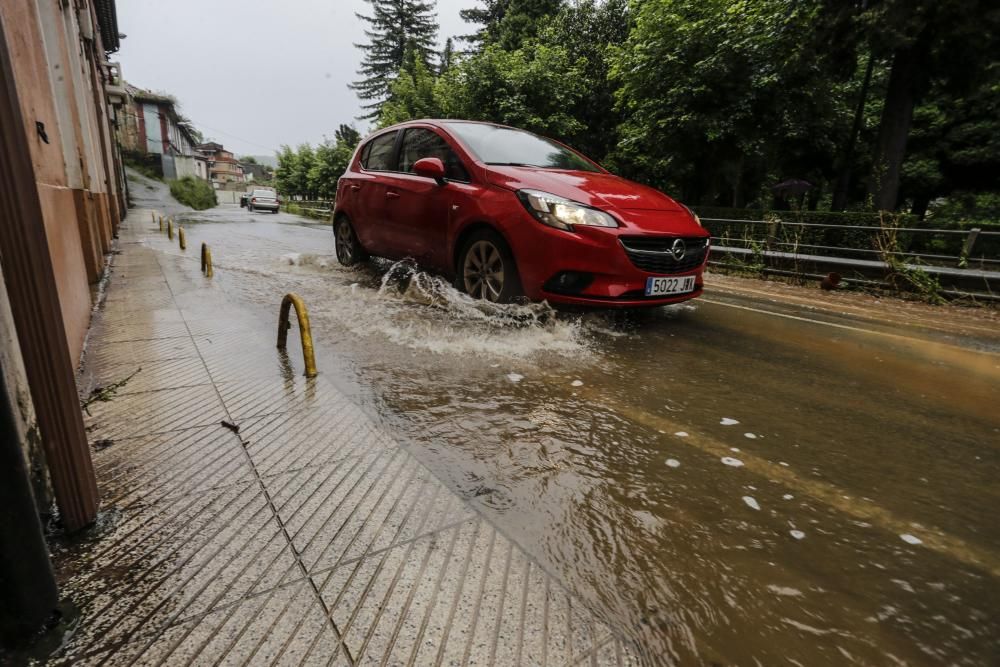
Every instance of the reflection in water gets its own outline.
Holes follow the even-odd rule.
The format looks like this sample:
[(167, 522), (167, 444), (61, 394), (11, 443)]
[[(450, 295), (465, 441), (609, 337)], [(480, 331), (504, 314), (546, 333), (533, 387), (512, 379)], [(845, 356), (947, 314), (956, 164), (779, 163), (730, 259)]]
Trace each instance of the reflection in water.
[(637, 644), (651, 664), (991, 664), (1000, 656), (1000, 534), (992, 509), (999, 505), (1000, 365), (995, 354), (911, 338), (877, 336), (708, 303), (623, 315), (558, 313), (545, 305), (494, 306), (473, 301), (408, 263), (379, 263), (351, 272), (334, 265), (329, 231), (259, 223), (205, 227), (199, 233), (226, 237), (214, 285), (272, 317), (274, 295), (294, 290), (307, 301), (319, 348), (328, 351), (323, 370), (414, 449), (419, 457)]

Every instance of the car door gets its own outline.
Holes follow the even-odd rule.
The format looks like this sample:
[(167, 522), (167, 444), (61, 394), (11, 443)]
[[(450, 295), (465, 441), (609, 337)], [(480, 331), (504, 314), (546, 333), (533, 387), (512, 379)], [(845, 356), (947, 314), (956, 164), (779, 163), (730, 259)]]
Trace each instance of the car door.
[(397, 130), (376, 136), (362, 149), (361, 160), (361, 172), (359, 177), (351, 179), (347, 186), (355, 203), (352, 209), (352, 222), (361, 245), (370, 253), (381, 256), (400, 256), (391, 232), (386, 223), (386, 178), (396, 167), (396, 158)]
[[(459, 195), (452, 183), (468, 182), (470, 178), (467, 169), (445, 138), (429, 127), (413, 127), (405, 129), (400, 144), (397, 172), (386, 176), (386, 226), (408, 256), (427, 266), (445, 270), (449, 269), (448, 232), (453, 210)], [(435, 180), (415, 174), (412, 167), (418, 160), (429, 157), (439, 158), (445, 165), (447, 181), (441, 186)]]

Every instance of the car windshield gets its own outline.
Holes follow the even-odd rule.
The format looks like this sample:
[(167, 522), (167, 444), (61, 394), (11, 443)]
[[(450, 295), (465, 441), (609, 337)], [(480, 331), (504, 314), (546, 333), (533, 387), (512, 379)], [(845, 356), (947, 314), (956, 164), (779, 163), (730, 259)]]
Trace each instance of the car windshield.
[(256, 190), (253, 192), (253, 196), (258, 197), (274, 197), (275, 195), (273, 191), (265, 190)]
[(447, 128), (461, 139), (480, 161), (493, 165), (510, 165), (594, 172), (601, 172), (599, 168), (581, 155), (555, 142), (524, 131), (495, 125), (476, 123), (452, 122), (446, 124)]

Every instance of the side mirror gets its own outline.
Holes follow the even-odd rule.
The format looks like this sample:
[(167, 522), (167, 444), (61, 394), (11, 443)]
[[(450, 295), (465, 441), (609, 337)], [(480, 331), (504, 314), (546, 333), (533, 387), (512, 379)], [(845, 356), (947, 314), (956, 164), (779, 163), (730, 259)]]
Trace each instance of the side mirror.
[(438, 158), (431, 157), (418, 160), (413, 167), (415, 173), (420, 176), (434, 179), (440, 185), (445, 185), (445, 168), (443, 162)]

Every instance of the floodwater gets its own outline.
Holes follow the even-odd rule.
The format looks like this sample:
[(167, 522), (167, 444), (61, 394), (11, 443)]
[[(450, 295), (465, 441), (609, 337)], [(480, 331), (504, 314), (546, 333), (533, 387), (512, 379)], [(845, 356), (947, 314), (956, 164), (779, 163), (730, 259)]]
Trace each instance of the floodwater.
[[(351, 271), (336, 264), (330, 227), (222, 206), (187, 223), (190, 237), (211, 244), (215, 266), (213, 286), (260, 313), (262, 326), (272, 326), (282, 294), (293, 290), (308, 304), (321, 370), (431, 468), (637, 645), (649, 664), (791, 665), (1000, 665), (1000, 428), (1000, 337), (993, 318), (962, 315), (961, 327), (932, 311), (886, 305), (887, 311), (852, 304), (816, 310), (802, 304), (815, 292), (789, 289), (789, 298), (755, 295), (752, 288), (717, 286), (695, 303), (626, 316), (556, 312), (544, 305), (487, 307), (469, 300), (437, 278), (387, 261)], [(178, 253), (152, 238), (151, 246)]]

